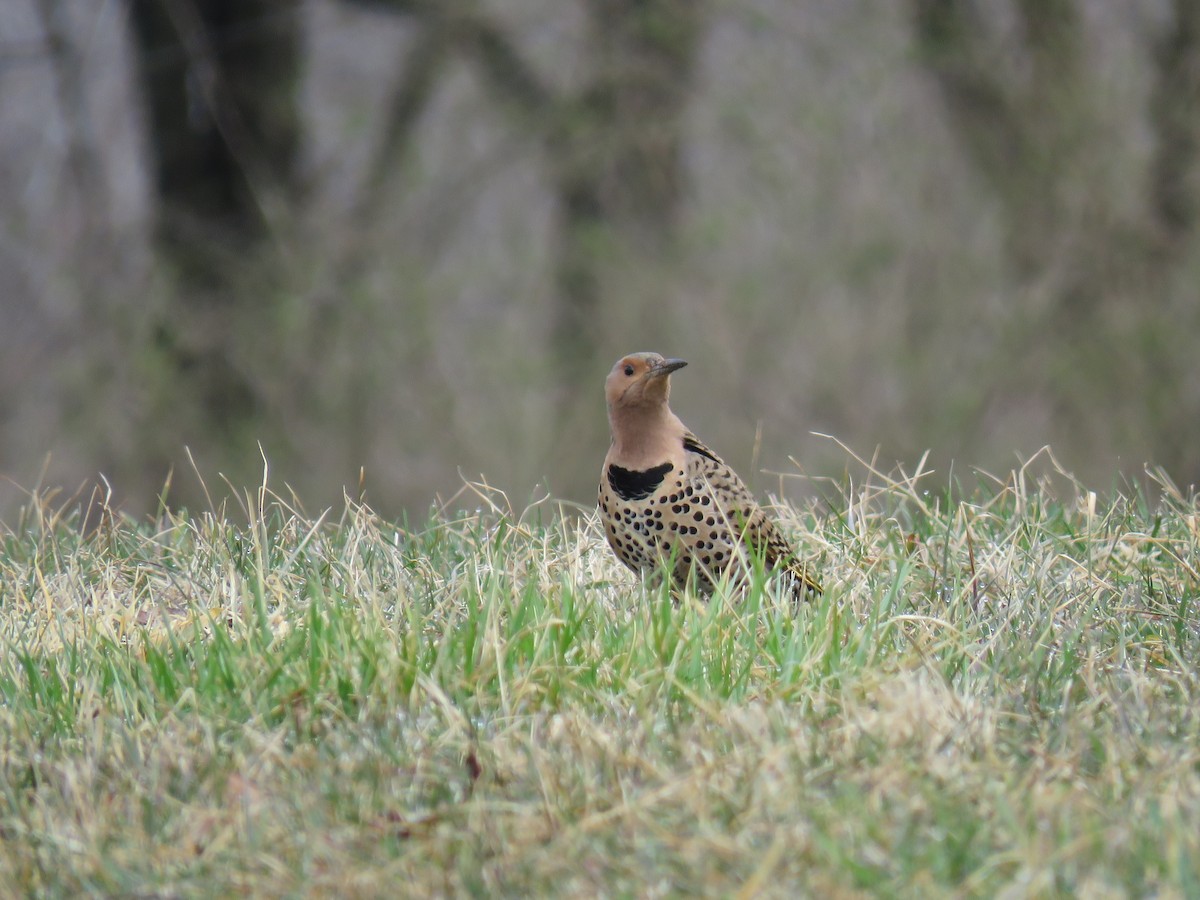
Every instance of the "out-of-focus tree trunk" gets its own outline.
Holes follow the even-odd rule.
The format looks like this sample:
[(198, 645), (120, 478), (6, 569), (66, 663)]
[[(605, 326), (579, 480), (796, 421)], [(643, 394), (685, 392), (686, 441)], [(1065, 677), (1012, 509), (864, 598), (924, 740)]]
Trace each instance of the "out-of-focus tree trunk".
[[(1195, 473), (1192, 432), (1176, 423), (1197, 421), (1200, 412), (1181, 385), (1188, 379), (1165, 369), (1157, 347), (1177, 338), (1169, 307), (1178, 293), (1187, 248), (1196, 240), (1200, 197), (1200, 5), (1193, 0), (1172, 0), (1171, 17), (1153, 52), (1155, 78), (1146, 118), (1156, 137), (1155, 154), (1144, 177), (1145, 202), (1134, 212), (1117, 213), (1095, 165), (1105, 149), (1096, 124), (1101, 102), (1089, 81), (1082, 16), (1076, 0), (1011, 0), (1011, 20), (996, 17), (997, 8), (974, 0), (909, 0), (920, 55), (943, 100), (948, 123), (982, 181), (991, 187), (1005, 214), (1009, 255), (1018, 285), (1048, 288), (1053, 302), (1039, 326), (1064, 337), (1053, 367), (1062, 379), (1106, 379), (1103, 389), (1116, 398), (1123, 389), (1123, 370), (1152, 367), (1158, 380), (1145, 397), (1128, 399), (1129, 404), (1166, 406), (1146, 420), (1160, 461), (1179, 472)], [(1139, 329), (1131, 330), (1122, 306), (1139, 306)], [(1067, 405), (1059, 410), (1062, 418), (1087, 419)], [(1003, 35), (1000, 21), (1017, 22), (1015, 34)], [(1144, 310), (1158, 308), (1158, 319)]]
[[(579, 57), (580, 77), (569, 87), (546, 77), (528, 58), (519, 35), (483, 3), (466, 0), (349, 0), (356, 3), (405, 15), (420, 26), (422, 35), (396, 87), (393, 103), (394, 120), (383, 141), (381, 161), (403, 159), (405, 142), (415, 135), (412, 125), (450, 59), (462, 59), (473, 69), (482, 87), (517, 126), (540, 139), (547, 185), (555, 200), (552, 306), (547, 310), (555, 410), (543, 469), (557, 492), (584, 497), (591, 489), (578, 482), (577, 455), (603, 445), (605, 422), (599, 411), (600, 382), (611, 361), (598, 359), (601, 340), (606, 331), (604, 298), (612, 268), (640, 254), (659, 256), (670, 253), (687, 191), (682, 154), (684, 120), (693, 89), (695, 68), (708, 11), (704, 0), (581, 0), (586, 25)], [(376, 165), (369, 180), (371, 195), (379, 196), (383, 170)]]
[[(230, 354), (240, 315), (233, 302), (247, 302), (248, 292), (231, 289), (251, 267), (264, 264), (259, 252), (270, 243), (277, 212), (294, 196), (300, 126), (295, 99), (301, 63), (300, 0), (131, 0), (132, 21), (145, 106), (156, 197), (156, 246), (177, 279), (171, 306), (163, 312), (157, 331), (162, 351), (180, 381), (176, 388), (183, 401), (197, 403), (198, 424), (216, 435), (235, 433), (256, 410), (255, 390)], [(261, 291), (248, 302), (269, 302), (269, 291)]]
[(615, 243), (657, 254), (670, 249), (686, 190), (681, 154), (683, 121), (691, 92), (704, 8), (692, 0), (591, 0), (587, 3), (592, 73), (580, 95), (563, 100), (546, 143), (558, 200), (559, 248), (556, 276), (558, 301), (552, 334), (565, 382), (572, 387), (585, 385), (597, 368), (595, 338), (602, 309), (603, 271)]
[(1008, 224), (1008, 253), (1020, 277), (1027, 278), (1042, 272), (1072, 240), (1068, 191), (1071, 183), (1061, 175), (1078, 164), (1087, 141), (1089, 120), (1080, 18), (1073, 0), (1014, 0), (1019, 40), (1006, 46), (989, 27), (980, 4), (970, 0), (912, 0), (917, 43), (924, 63), (939, 89), (949, 123), (973, 166), (1003, 205)]
[(707, 5), (697, 0), (584, 0), (587, 19), (587, 45), (582, 54), (584, 73), (579, 89), (568, 90), (549, 83), (524, 56), (518, 36), (509, 32), (479, 3), (425, 0), (356, 0), (361, 4), (409, 15), (425, 23), (426, 42), (438, 52), (415, 51), (414, 77), (400, 84), (397, 108), (410, 111), (409, 97), (428, 95), (427, 62), (440, 59), (443, 47), (467, 60), (478, 72), (482, 84), (522, 126), (541, 135), (557, 209), (555, 293), (551, 332), (564, 401), (573, 402), (595, 371), (605, 269), (615, 258), (616, 248), (661, 252), (670, 247), (686, 190), (681, 154), (683, 124)]
[(84, 68), (84, 53), (72, 38), (67, 5), (63, 0), (38, 0), (36, 7), (53, 59), (57, 99), (67, 137), (66, 165), (75, 187), (86, 200), (87, 213), (97, 222), (103, 222), (109, 210), (108, 189), (100, 169), (100, 142), (87, 101)]
[(1079, 283), (1063, 291), (1064, 301), (1077, 312), (1080, 295), (1092, 297), (1109, 284), (1158, 274), (1174, 248), (1195, 232), (1200, 194), (1200, 5), (1190, 0), (1173, 0), (1171, 19), (1155, 50), (1156, 77), (1148, 118), (1158, 140), (1147, 183), (1149, 218), (1117, 226), (1103, 196), (1079, 189), (1080, 176), (1090, 171), (1095, 97), (1091, 97), (1083, 37), (1083, 20), (1075, 0), (1012, 0), (1018, 39), (1005, 44), (989, 25), (977, 0), (911, 0), (915, 31), (924, 64), (939, 88), (950, 124), (974, 167), (993, 190), (1006, 211), (1010, 255), (1019, 278), (1034, 278), (1057, 266)]
[(1172, 24), (1160, 40), (1156, 54), (1158, 76), (1151, 104), (1151, 116), (1158, 140), (1157, 152), (1151, 171), (1151, 205), (1157, 222), (1160, 252), (1169, 256), (1177, 252), (1188, 238), (1195, 234), (1200, 213), (1200, 4), (1192, 0), (1174, 0)]

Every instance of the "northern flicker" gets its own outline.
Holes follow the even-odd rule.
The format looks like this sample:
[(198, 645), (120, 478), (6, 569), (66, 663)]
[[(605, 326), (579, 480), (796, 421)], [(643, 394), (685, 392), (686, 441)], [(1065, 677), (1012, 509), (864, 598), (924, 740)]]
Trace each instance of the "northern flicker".
[(732, 566), (731, 577), (745, 575), (756, 554), (768, 569), (785, 571), (797, 599), (822, 590), (771, 517), (756, 502), (741, 478), (687, 428), (668, 406), (671, 374), (687, 364), (683, 359), (668, 359), (656, 353), (640, 352), (623, 357), (613, 367), (606, 379), (606, 398), (612, 441), (602, 467), (598, 504), (609, 544), (622, 562), (637, 573), (648, 574), (667, 562), (676, 588), (681, 588), (691, 577), (700, 593), (710, 594), (719, 578)]

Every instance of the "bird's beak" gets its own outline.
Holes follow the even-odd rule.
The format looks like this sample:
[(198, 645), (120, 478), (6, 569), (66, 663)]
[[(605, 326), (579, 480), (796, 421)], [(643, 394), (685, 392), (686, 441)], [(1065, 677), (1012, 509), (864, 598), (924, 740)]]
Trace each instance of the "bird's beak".
[(647, 375), (651, 378), (665, 377), (673, 372), (686, 366), (687, 362), (682, 359), (674, 358), (672, 359), (665, 359), (660, 363), (648, 370)]

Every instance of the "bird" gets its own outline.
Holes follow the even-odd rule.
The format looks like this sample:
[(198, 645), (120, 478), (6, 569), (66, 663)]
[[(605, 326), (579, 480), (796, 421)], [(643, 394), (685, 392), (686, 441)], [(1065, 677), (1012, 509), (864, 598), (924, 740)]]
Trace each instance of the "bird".
[(762, 559), (765, 569), (784, 572), (795, 600), (818, 595), (823, 590), (774, 520), (760, 505), (737, 473), (694, 435), (669, 408), (670, 376), (688, 363), (653, 352), (636, 352), (617, 360), (606, 378), (605, 390), (611, 442), (601, 469), (598, 506), (609, 546), (623, 564), (641, 576), (666, 570), (677, 592), (691, 583), (700, 595), (710, 596), (723, 575), (742, 580), (750, 573), (754, 556)]

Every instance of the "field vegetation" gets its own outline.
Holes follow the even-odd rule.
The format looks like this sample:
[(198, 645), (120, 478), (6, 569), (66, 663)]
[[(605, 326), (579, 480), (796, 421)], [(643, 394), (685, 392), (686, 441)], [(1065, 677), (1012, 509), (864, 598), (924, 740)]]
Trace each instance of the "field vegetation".
[(485, 484), (469, 484), (421, 521), (386, 521), (358, 498), (316, 515), (264, 485), (236, 502), (137, 521), (98, 504), (86, 521), (76, 501), (33, 495), (0, 535), (0, 894), (55, 896), (705, 895), (710, 896), (1195, 896), (1200, 889), (1200, 501), (1158, 472), (1098, 495), (1063, 473), (1047, 453), (1002, 478), (977, 473), (883, 472), (852, 458), (841, 480), (812, 482), (813, 502), (778, 512), (827, 585), (824, 597), (796, 610), (769, 581), (706, 603), (638, 585), (606, 548), (592, 511), (544, 500), (523, 506)]

